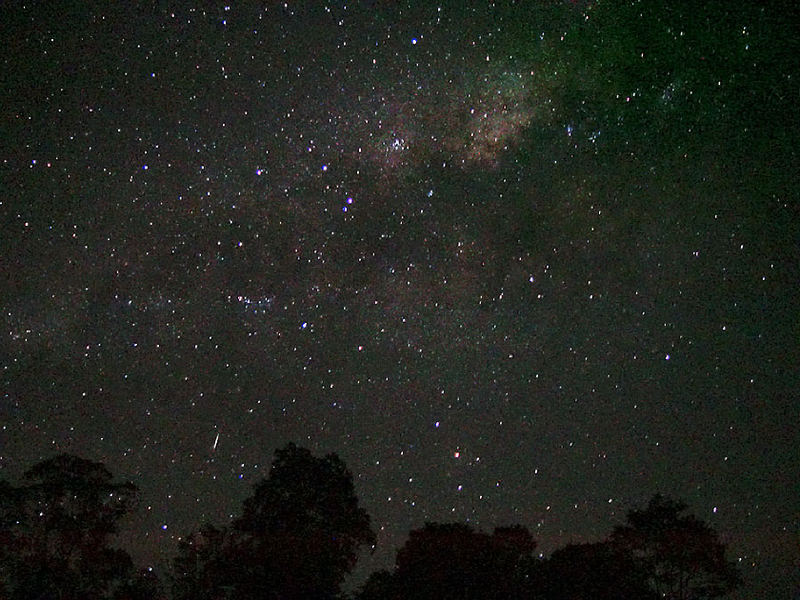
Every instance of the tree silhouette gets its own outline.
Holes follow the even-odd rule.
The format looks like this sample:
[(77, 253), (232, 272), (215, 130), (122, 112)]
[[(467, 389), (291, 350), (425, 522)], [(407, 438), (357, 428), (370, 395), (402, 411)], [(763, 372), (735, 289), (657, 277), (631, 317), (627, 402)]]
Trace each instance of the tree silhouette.
[(525, 579), (533, 560), (532, 552), (536, 545), (529, 531), (519, 526), (496, 529), (492, 535), (476, 531), (467, 525), (459, 523), (446, 524), (426, 523), (422, 529), (412, 531), (406, 543), (398, 552), (394, 571), (380, 571), (372, 575), (365, 584), (359, 596), (363, 600), (378, 598), (404, 598), (448, 600), (481, 599), (511, 599), (523, 596)]
[(649, 587), (645, 575), (628, 555), (606, 541), (597, 543), (570, 545), (555, 551), (542, 565), (536, 578), (536, 584), (544, 600), (627, 600), (633, 598), (640, 600), (656, 600), (657, 596)]
[(399, 600), (401, 597), (398, 581), (395, 573), (386, 569), (382, 569), (371, 573), (355, 597), (358, 600)]
[(681, 514), (687, 509), (685, 504), (660, 495), (655, 495), (644, 510), (631, 510), (627, 516), (627, 524), (616, 528), (610, 539), (617, 549), (628, 554), (645, 574), (651, 587), (659, 597), (668, 600), (700, 600), (722, 596), (733, 590), (741, 584), (741, 579), (736, 567), (725, 559), (725, 545), (719, 540), (716, 532), (693, 516)]
[(290, 600), (304, 598), (331, 598), (337, 595), (343, 579), (355, 564), (359, 547), (375, 543), (368, 514), (358, 506), (351, 475), (342, 461), (334, 453), (318, 459), (306, 449), (290, 444), (276, 451), (269, 477), (255, 485), (253, 496), (244, 501), (243, 512), (228, 531), (207, 527), (182, 544), (174, 564), (175, 570), (173, 593), (176, 599), (233, 597), (240, 598), (270, 598)]
[(459, 523), (448, 524), (426, 523), (423, 529), (412, 531), (406, 544), (398, 551), (396, 562), (398, 577), (407, 589), (414, 589), (420, 598), (461, 598), (488, 591), (487, 579), (490, 575), (486, 567), (490, 556), (489, 536), (475, 531), (469, 526)]
[(517, 598), (528, 598), (532, 582), (529, 577), (538, 562), (533, 553), (537, 546), (536, 542), (528, 529), (520, 525), (513, 525), (504, 527), (496, 527), (490, 539), (492, 556), (490, 563), (496, 579), (493, 598), (513, 600)]
[(173, 562), (172, 595), (175, 600), (189, 599), (198, 600), (211, 600), (228, 597), (234, 588), (236, 565), (234, 550), (231, 544), (231, 536), (229, 531), (206, 524), (201, 529), (179, 542), (178, 552)]
[(6, 482), (0, 482), (0, 592), (10, 600), (57, 598), (61, 600), (93, 598), (111, 598), (133, 578), (133, 564), (127, 552), (109, 547), (109, 537), (115, 533), (120, 518), (134, 508), (137, 498), (137, 489), (132, 483), (115, 483), (104, 465), (67, 454), (62, 454), (37, 464), (25, 473), (23, 486), (15, 487)]
[(164, 590), (162, 583), (156, 574), (150, 569), (143, 569), (131, 575), (117, 590), (114, 595), (114, 600), (163, 600), (167, 597)]

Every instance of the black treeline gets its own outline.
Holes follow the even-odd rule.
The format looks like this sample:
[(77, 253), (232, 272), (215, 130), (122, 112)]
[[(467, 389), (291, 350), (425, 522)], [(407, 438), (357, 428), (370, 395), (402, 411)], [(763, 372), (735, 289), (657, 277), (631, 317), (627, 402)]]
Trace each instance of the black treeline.
[[(214, 600), (226, 598), (284, 600), (345, 598), (341, 583), (355, 565), (360, 549), (374, 547), (376, 540), (368, 514), (359, 506), (350, 472), (336, 454), (316, 458), (310, 451), (290, 443), (276, 452), (269, 476), (255, 485), (253, 495), (244, 501), (241, 515), (223, 528), (208, 524), (182, 540), (164, 582), (149, 571), (136, 571), (128, 553), (108, 546), (120, 518), (135, 509), (138, 490), (131, 482), (116, 482), (104, 466), (66, 453), (44, 461), (27, 470), (19, 487), (0, 480), (0, 600), (137, 600), (141, 599)], [(740, 574), (725, 557), (725, 547), (714, 530), (686, 512), (686, 504), (655, 494), (646, 507), (628, 512), (627, 519), (602, 542), (566, 546), (545, 559), (535, 555), (536, 541), (524, 526), (498, 527), (489, 535), (462, 523), (428, 523), (412, 532), (398, 551), (393, 569), (373, 572), (353, 600), (432, 599), (608, 600), (637, 599), (697, 600), (722, 597), (741, 585)]]

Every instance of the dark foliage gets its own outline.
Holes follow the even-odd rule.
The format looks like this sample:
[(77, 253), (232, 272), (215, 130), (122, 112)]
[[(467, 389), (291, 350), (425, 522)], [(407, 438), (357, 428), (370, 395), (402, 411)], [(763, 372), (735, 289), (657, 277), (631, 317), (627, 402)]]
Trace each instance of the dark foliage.
[(277, 451), (269, 477), (255, 486), (254, 495), (245, 501), (242, 514), (229, 529), (221, 530), (208, 526), (182, 543), (175, 565), (173, 592), (176, 599), (225, 597), (298, 599), (305, 598), (331, 598), (337, 595), (343, 578), (355, 565), (358, 549), (375, 541), (367, 513), (360, 507), (353, 488), (352, 477), (341, 460), (334, 454), (321, 458), (314, 457), (308, 450), (289, 444)]
[[(710, 527), (688, 514), (684, 504), (656, 494), (644, 509), (631, 511), (605, 542), (569, 545), (545, 560), (534, 557), (536, 543), (528, 530), (520, 526), (498, 527), (489, 535), (462, 523), (431, 523), (410, 532), (407, 542), (397, 553), (394, 569), (373, 573), (356, 596), (360, 600), (525, 600), (704, 600), (724, 596), (742, 584), (739, 573), (725, 557), (725, 546)], [(171, 589), (174, 600), (218, 600), (223, 598), (288, 600), (340, 598), (343, 579), (353, 569), (360, 547), (376, 543), (367, 513), (359, 507), (350, 472), (335, 454), (320, 458), (290, 443), (276, 452), (270, 475), (255, 486), (253, 495), (244, 502), (242, 515), (225, 528), (207, 525), (181, 541), (173, 565)], [(128, 553), (108, 545), (121, 517), (133, 509), (138, 494), (135, 485), (116, 482), (102, 464), (63, 454), (32, 467), (19, 488), (0, 480), (0, 600), (153, 600), (165, 597), (158, 578), (149, 570), (136, 572)]]
[(366, 599), (381, 598), (456, 599), (479, 598), (483, 599), (518, 598), (525, 597), (526, 577), (533, 563), (534, 540), (527, 530), (519, 526), (496, 529), (492, 535), (478, 532), (467, 525), (458, 523), (448, 524), (427, 523), (422, 529), (412, 531), (406, 544), (398, 551), (395, 571), (382, 571), (372, 575), (363, 588), (359, 598)]
[(166, 598), (166, 594), (161, 581), (155, 573), (150, 569), (145, 569), (133, 574), (119, 587), (115, 594), (114, 600), (162, 600)]
[(184, 599), (209, 600), (217, 598), (225, 598), (234, 590), (235, 576), (238, 569), (235, 563), (235, 549), (232, 545), (229, 531), (205, 524), (200, 531), (192, 534), (180, 542), (177, 555), (173, 562), (172, 593), (174, 599)]
[(626, 525), (616, 528), (609, 540), (591, 544), (568, 545), (544, 561), (533, 558), (535, 543), (528, 531), (521, 527), (497, 528), (491, 536), (463, 524), (426, 524), (424, 528), (412, 531), (406, 544), (398, 551), (395, 569), (374, 573), (360, 590), (359, 600), (447, 599), (522, 598), (534, 600), (647, 600), (702, 600), (724, 595), (740, 584), (738, 573), (724, 558), (725, 546), (718, 541), (715, 532), (693, 517), (682, 515), (685, 505), (656, 495), (645, 510), (630, 511)]
[(537, 589), (544, 600), (584, 599), (601, 600), (627, 600), (633, 598), (640, 600), (656, 600), (657, 596), (648, 584), (646, 576), (628, 555), (607, 542), (600, 543), (569, 545), (554, 552), (548, 560), (543, 563), (536, 576)]
[(693, 516), (684, 514), (687, 505), (656, 494), (644, 510), (633, 510), (628, 513), (627, 524), (616, 528), (611, 537), (611, 542), (618, 550), (627, 554), (636, 564), (638, 569), (646, 574), (649, 584), (659, 597), (668, 600), (700, 600), (723, 596), (741, 585), (741, 579), (736, 567), (725, 559), (725, 545), (719, 540), (716, 532)]
[(6, 482), (0, 483), (0, 593), (9, 600), (50, 599), (66, 600), (116, 598), (137, 581), (132, 562), (127, 552), (109, 547), (109, 538), (115, 531), (120, 518), (134, 508), (138, 490), (130, 483), (116, 483), (103, 465), (67, 454), (63, 454), (37, 464), (24, 474), (24, 485), (15, 487)]

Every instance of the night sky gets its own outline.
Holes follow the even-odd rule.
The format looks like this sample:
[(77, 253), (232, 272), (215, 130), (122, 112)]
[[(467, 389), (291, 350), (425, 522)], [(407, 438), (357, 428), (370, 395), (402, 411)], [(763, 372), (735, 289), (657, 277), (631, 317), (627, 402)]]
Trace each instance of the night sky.
[(268, 470), (275, 449), (290, 441), (344, 459), (378, 534), (378, 546), (360, 563), (359, 576), (390, 564), (407, 531), (428, 521), (462, 521), (484, 529), (518, 522), (532, 530), (544, 555), (567, 543), (599, 540), (657, 491), (685, 500), (693, 513), (719, 531), (748, 583), (741, 598), (789, 598), (800, 589), (799, 352), (800, 246), (797, 10), (787, 4), (677, 2), (307, 2), (225, 3), (44, 3), (4, 7), (0, 144), (0, 477), (14, 481), (31, 464), (62, 451), (103, 462), (115, 476), (140, 486), (141, 505), (120, 539), (143, 565), (170, 558), (178, 540), (206, 520), (224, 525)]

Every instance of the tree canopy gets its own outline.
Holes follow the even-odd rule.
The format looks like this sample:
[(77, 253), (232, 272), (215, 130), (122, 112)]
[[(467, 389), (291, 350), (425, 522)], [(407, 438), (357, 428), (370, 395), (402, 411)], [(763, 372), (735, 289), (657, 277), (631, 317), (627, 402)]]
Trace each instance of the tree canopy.
[(579, 599), (588, 598), (595, 600), (626, 600), (633, 598), (640, 600), (656, 600), (658, 597), (648, 584), (646, 575), (629, 556), (608, 542), (599, 542), (586, 544), (571, 544), (554, 552), (549, 559), (540, 564), (536, 578), (536, 588), (545, 600)]
[[(630, 510), (625, 523), (614, 528), (608, 539), (595, 543), (567, 545), (546, 558), (534, 554), (537, 544), (530, 532), (520, 525), (497, 527), (489, 534), (464, 523), (429, 523), (412, 531), (397, 553), (393, 569), (374, 572), (355, 596), (359, 600), (501, 600), (657, 600), (708, 600), (726, 595), (742, 583), (738, 570), (725, 557), (726, 547), (712, 528), (688, 513), (685, 503), (655, 494), (645, 508)], [(359, 505), (350, 472), (336, 454), (319, 457), (291, 443), (277, 450), (269, 475), (254, 486), (252, 495), (244, 501), (241, 515), (225, 527), (208, 524), (181, 540), (172, 566), (171, 595), (174, 600), (217, 600), (221, 598), (296, 600), (311, 598), (322, 600), (342, 597), (342, 580), (352, 571), (361, 548), (376, 544), (368, 513)], [(28, 469), (18, 487), (0, 479), (0, 600), (150, 600), (163, 596), (158, 578), (149, 570), (137, 572), (128, 553), (109, 545), (121, 518), (135, 508), (138, 490), (131, 482), (116, 482), (104, 465), (63, 453)]]
[(694, 516), (682, 514), (688, 509), (684, 503), (656, 494), (645, 509), (629, 511), (626, 524), (616, 528), (610, 539), (615, 548), (627, 553), (647, 575), (648, 581), (659, 597), (668, 600), (701, 600), (723, 596), (741, 584), (740, 576), (734, 564), (726, 560), (724, 544), (720, 541), (716, 532)]
[(491, 535), (477, 531), (464, 523), (426, 523), (423, 528), (412, 531), (405, 545), (398, 551), (394, 572), (383, 571), (372, 575), (362, 590), (361, 599), (393, 598), (446, 599), (461, 600), (468, 598), (498, 599), (523, 598), (525, 589), (526, 576), (533, 564), (533, 551), (537, 545), (528, 530), (519, 526), (496, 528)]
[(242, 515), (229, 528), (221, 530), (208, 525), (181, 544), (174, 566), (173, 595), (177, 598), (211, 598), (233, 594), (238, 598), (331, 598), (338, 594), (343, 578), (354, 568), (359, 548), (376, 542), (368, 514), (358, 504), (351, 475), (342, 461), (334, 453), (318, 459), (310, 451), (290, 443), (277, 451), (269, 476), (254, 486), (254, 494), (244, 502)]
[(571, 544), (556, 551), (547, 559), (534, 557), (535, 542), (527, 530), (519, 526), (496, 529), (491, 536), (462, 523), (428, 523), (421, 529), (413, 530), (404, 546), (398, 551), (394, 569), (376, 572), (367, 580), (359, 595), (360, 600), (415, 598), (443, 600), (449, 599), (522, 598), (534, 600), (626, 600), (632, 598), (643, 600), (704, 600), (724, 595), (734, 590), (741, 582), (738, 572), (725, 558), (725, 548), (713, 530), (693, 516), (682, 515), (687, 505), (656, 494), (646, 508), (629, 511), (626, 524), (618, 526), (607, 540), (588, 544)]
[(112, 548), (109, 544), (121, 517), (133, 510), (137, 499), (137, 489), (131, 482), (115, 483), (111, 474), (102, 464), (67, 454), (62, 454), (37, 464), (24, 474), (23, 485), (16, 487), (4, 481), (0, 483), (0, 592), (10, 600), (37, 598), (81, 599), (88, 598), (114, 598), (124, 589), (130, 589), (135, 578), (131, 558), (125, 551)]

